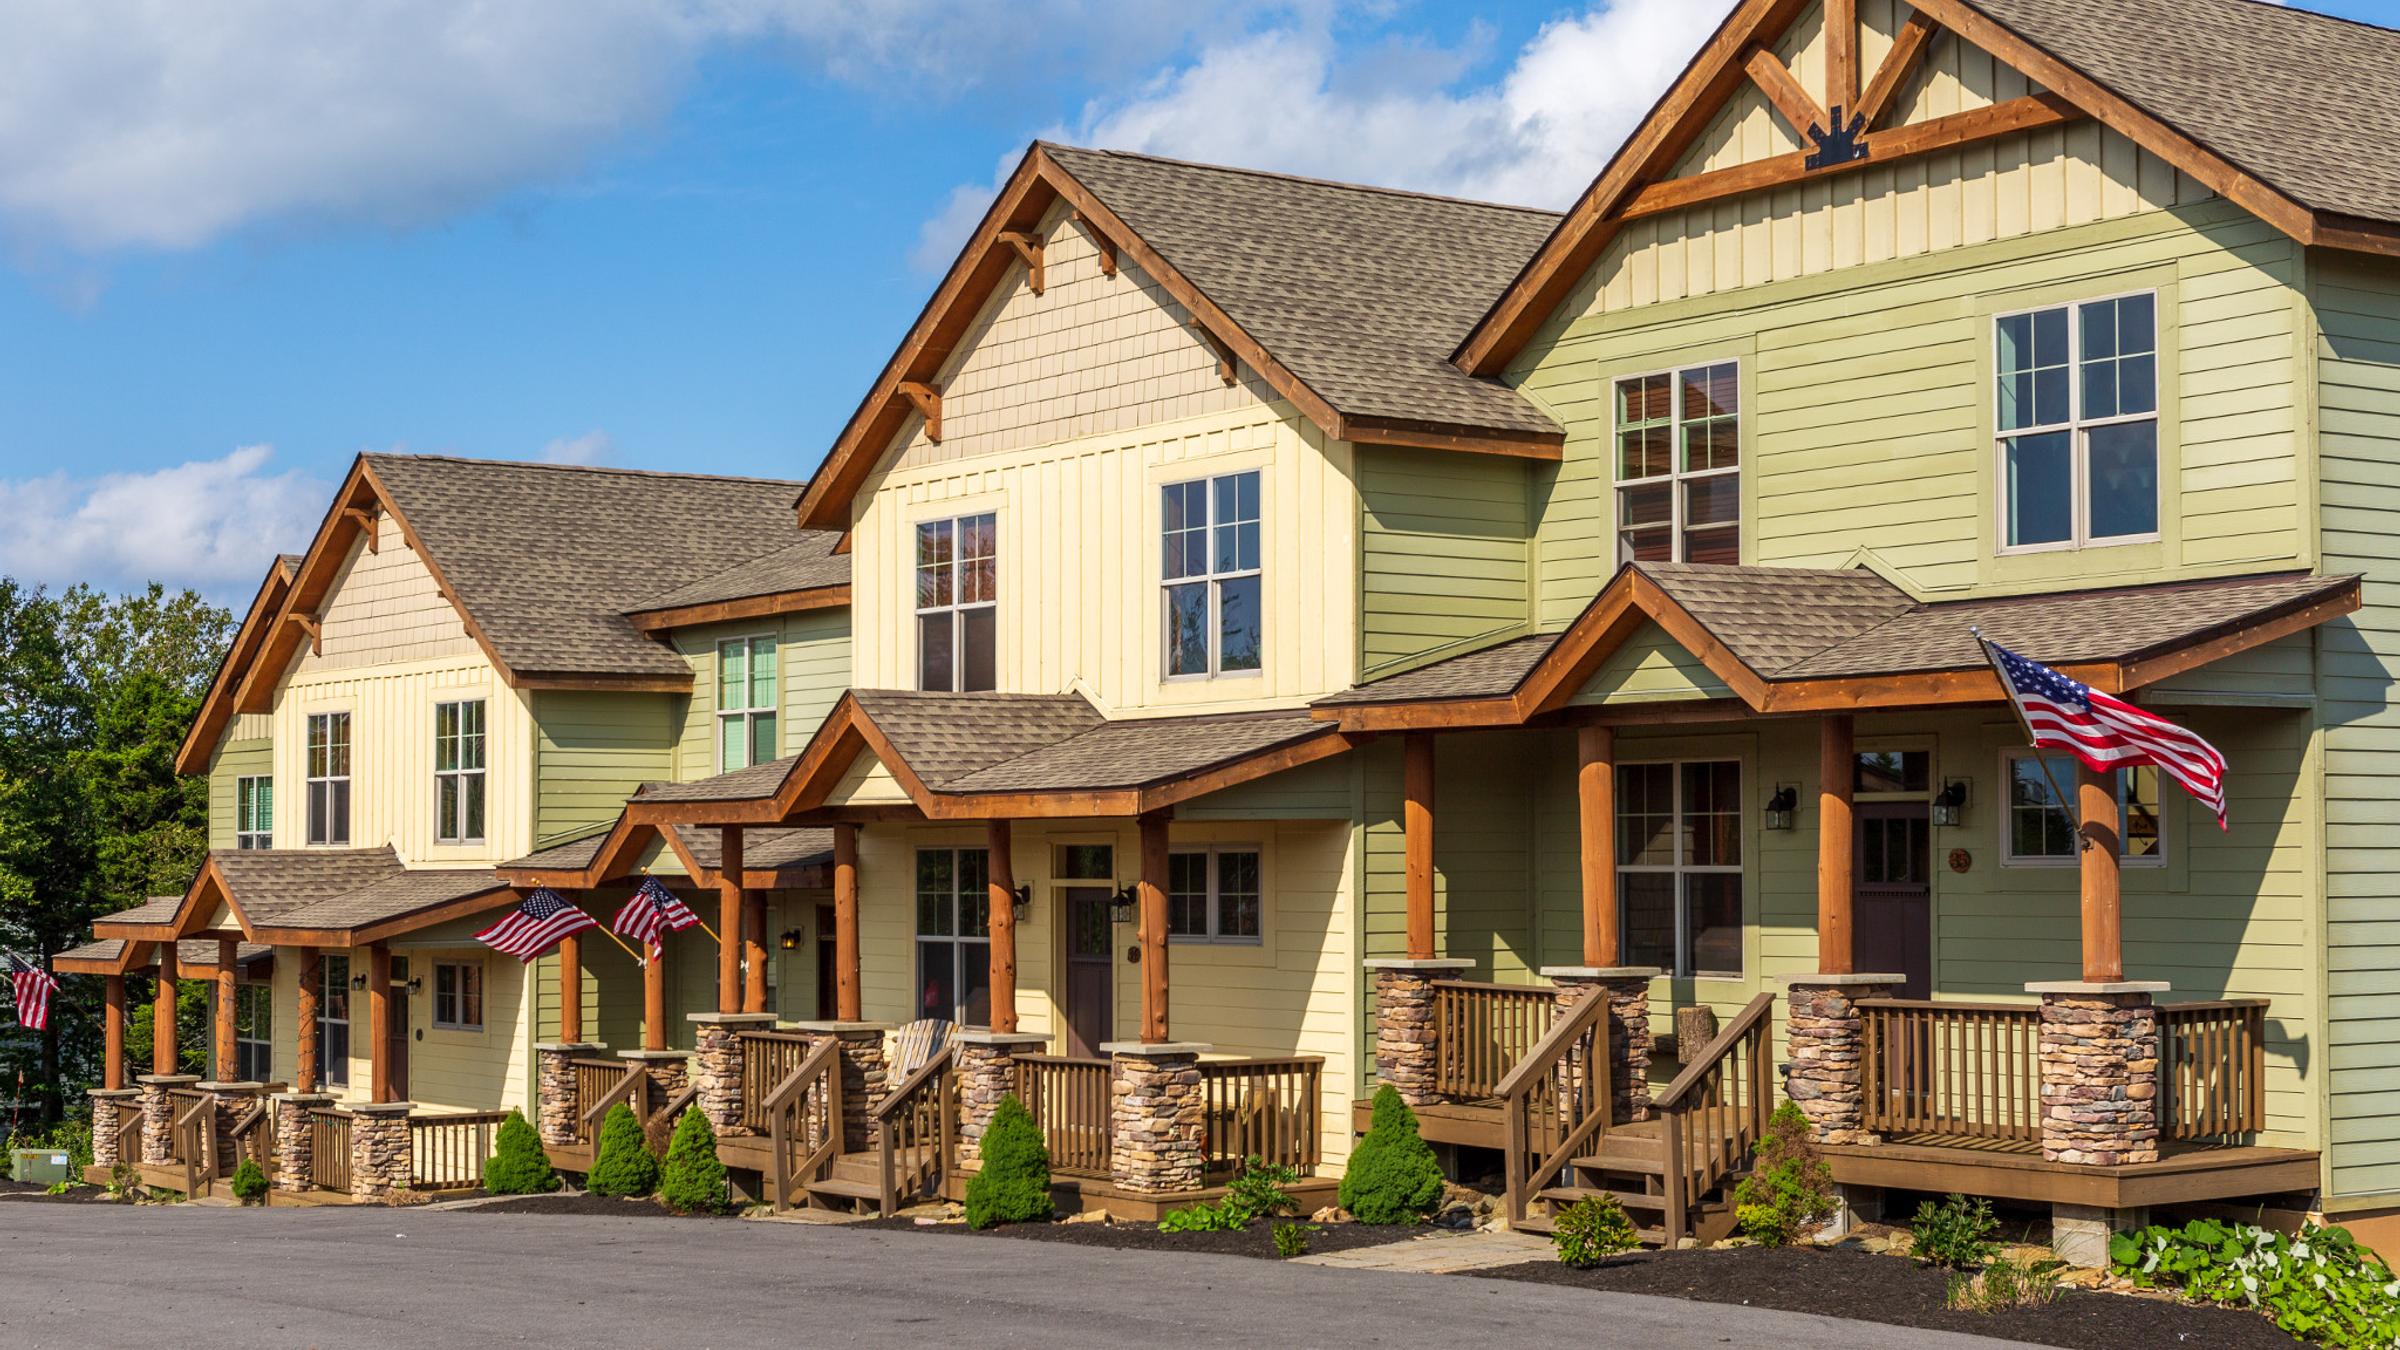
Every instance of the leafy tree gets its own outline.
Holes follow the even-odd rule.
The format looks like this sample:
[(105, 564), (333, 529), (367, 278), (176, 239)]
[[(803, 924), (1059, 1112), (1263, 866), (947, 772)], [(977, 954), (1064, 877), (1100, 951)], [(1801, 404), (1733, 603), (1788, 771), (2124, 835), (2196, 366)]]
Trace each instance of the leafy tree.
[(483, 1176), (484, 1189), (493, 1194), (543, 1194), (559, 1190), (561, 1183), (534, 1129), (521, 1112), (512, 1109), (497, 1128), (494, 1155), (486, 1161)]
[(1360, 1222), (1370, 1224), (1416, 1223), (1431, 1215), (1441, 1202), (1444, 1181), (1438, 1160), (1421, 1135), (1415, 1114), (1388, 1083), (1380, 1088), (1374, 1099), (1369, 1132), (1352, 1153), (1339, 1188), (1340, 1203)]

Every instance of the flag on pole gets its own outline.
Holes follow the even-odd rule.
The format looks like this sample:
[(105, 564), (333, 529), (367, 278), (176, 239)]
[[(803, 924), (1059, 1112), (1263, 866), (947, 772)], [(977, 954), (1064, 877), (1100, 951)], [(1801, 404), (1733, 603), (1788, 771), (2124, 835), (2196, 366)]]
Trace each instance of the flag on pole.
[(2221, 830), (2226, 828), (2225, 777), (2229, 766), (2221, 753), (2193, 732), (1998, 646), (1977, 634), (2037, 749), (2065, 749), (2094, 772), (2105, 773), (2128, 766), (2153, 765), (2216, 815)]
[(538, 888), (518, 906), (490, 928), (475, 935), (475, 941), (529, 963), (558, 943), (563, 938), (586, 929), (598, 927), (597, 920), (548, 887)]
[(49, 973), (34, 965), (12, 955), (7, 960), (11, 976), (13, 997), (17, 1018), (21, 1026), (34, 1031), (45, 1031), (49, 1018), (50, 1000), (58, 992), (59, 984)]
[(637, 941), (646, 948), (661, 947), (664, 932), (683, 930), (700, 922), (698, 915), (656, 878), (646, 876), (634, 894), (613, 919), (611, 927), (614, 932)]

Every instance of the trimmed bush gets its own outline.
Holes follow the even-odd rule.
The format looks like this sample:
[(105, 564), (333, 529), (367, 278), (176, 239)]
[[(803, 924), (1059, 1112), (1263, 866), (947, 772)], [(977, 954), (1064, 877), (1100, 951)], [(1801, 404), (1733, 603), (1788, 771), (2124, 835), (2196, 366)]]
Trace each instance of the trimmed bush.
[(1556, 1214), (1552, 1239), (1560, 1262), (1574, 1269), (1589, 1269), (1608, 1258), (1637, 1248), (1640, 1235), (1618, 1200), (1608, 1195), (1591, 1195), (1577, 1200)]
[(551, 1163), (534, 1128), (519, 1111), (512, 1109), (498, 1127), (493, 1155), (485, 1161), (482, 1184), (487, 1192), (498, 1195), (524, 1195), (549, 1193), (558, 1190), (562, 1183)]
[(1045, 1138), (1025, 1107), (1013, 1093), (1003, 1097), (981, 1138), (979, 1152), (981, 1168), (967, 1183), (965, 1210), (968, 1227), (978, 1230), (1005, 1223), (1045, 1222), (1056, 1216), (1050, 1192), (1051, 1174)]
[(244, 1158), (231, 1177), (230, 1187), (237, 1200), (246, 1205), (260, 1203), (265, 1199), (269, 1188), (268, 1180), (258, 1163), (253, 1158)]
[(1380, 1088), (1374, 1099), (1369, 1131), (1349, 1159), (1339, 1190), (1340, 1204), (1358, 1221), (1369, 1224), (1401, 1224), (1421, 1222), (1437, 1209), (1443, 1196), (1444, 1177), (1431, 1147), (1421, 1137), (1416, 1116), (1389, 1084)]
[(1837, 1209), (1830, 1169), (1818, 1153), (1811, 1138), (1809, 1120), (1796, 1104), (1787, 1101), (1773, 1113), (1755, 1156), (1752, 1174), (1741, 1181), (1735, 1190), (1736, 1220), (1743, 1234), (1764, 1246), (1784, 1246), (1797, 1242), (1831, 1218)]
[(587, 1179), (587, 1188), (594, 1194), (617, 1197), (636, 1197), (652, 1195), (659, 1182), (659, 1163), (646, 1144), (641, 1124), (627, 1105), (612, 1106), (604, 1119), (595, 1160)]
[(1911, 1256), (1936, 1267), (1953, 1270), (1970, 1270), (1980, 1267), (1999, 1249), (1994, 1237), (1999, 1227), (1988, 1202), (1980, 1198), (1970, 1200), (1954, 1192), (1941, 1202), (1923, 1201), (1913, 1219)]
[(676, 1124), (665, 1161), (659, 1195), (669, 1208), (683, 1214), (713, 1214), (725, 1212), (729, 1204), (726, 1169), (717, 1156), (717, 1139), (710, 1121), (697, 1107), (687, 1109)]

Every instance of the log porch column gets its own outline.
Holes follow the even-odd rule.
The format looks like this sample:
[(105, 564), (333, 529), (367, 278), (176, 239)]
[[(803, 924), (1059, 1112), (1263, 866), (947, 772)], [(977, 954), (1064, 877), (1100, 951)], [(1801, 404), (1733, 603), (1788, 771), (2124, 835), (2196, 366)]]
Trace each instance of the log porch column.
[(236, 1078), (237, 1052), (235, 1010), (238, 970), (238, 942), (221, 938), (217, 944), (217, 965), (214, 979), (216, 1000), (214, 1023), (213, 1071), (216, 1081), (229, 1082)]
[(645, 946), (643, 968), (644, 1011), (643, 1018), (643, 1050), (653, 1052), (667, 1050), (666, 1003), (663, 946), (653, 943)]
[(2078, 791), (2081, 844), (2079, 851), (2081, 940), (2083, 980), (2097, 984), (2124, 980), (2121, 931), (2121, 832), (2114, 774), (2098, 774), (2088, 767), (2079, 766)]
[(1854, 721), (1850, 714), (1826, 714), (1820, 720), (1819, 814), (1818, 829), (1818, 971), (1822, 974), (1845, 975), (1854, 972), (1853, 893), (1853, 825)]
[(318, 1052), (319, 1001), (322, 981), (321, 956), (314, 947), (301, 947), (299, 951), (295, 1013), (296, 1037), (295, 1096), (315, 1095), (319, 1091)]
[(1428, 733), (1409, 733), (1404, 739), (1404, 849), (1406, 958), (1426, 961), (1436, 956), (1434, 901), (1435, 879), (1433, 802), (1435, 786), (1434, 741)]
[(1170, 864), (1168, 820), (1164, 813), (1142, 816), (1139, 822), (1140, 873), (1138, 887), (1137, 937), (1142, 979), (1140, 1040), (1146, 1044), (1163, 1044), (1169, 1042), (1168, 927), (1167, 901)]
[(741, 878), (743, 867), (743, 832), (738, 826), (721, 829), (718, 937), (718, 1013), (726, 1014), (740, 1013), (743, 988), (741, 965), (741, 935), (744, 905)]
[(156, 992), (154, 1006), (152, 1075), (169, 1076), (178, 1073), (177, 1020), (176, 1016), (177, 950), (173, 940), (157, 944)]
[(835, 919), (836, 1019), (853, 1023), (863, 1018), (860, 980), (858, 844), (856, 824), (844, 823), (834, 825), (834, 901)]
[(561, 939), (558, 945), (557, 979), (560, 1015), (558, 1040), (562, 1043), (579, 1044), (583, 1041), (581, 943), (579, 934), (569, 934)]
[(1855, 770), (1855, 724), (1850, 714), (1826, 714), (1820, 718), (1818, 845), (1818, 972), (1788, 980), (1786, 1030), (1790, 1062), (1784, 1094), (1810, 1118), (1812, 1136), (1822, 1144), (1875, 1143), (1875, 1136), (1865, 1128), (1863, 1000), (1888, 997), (1906, 981), (1901, 973), (1858, 973), (1855, 962), (1853, 781)]
[(745, 1013), (763, 1013), (767, 1011), (768, 989), (767, 903), (765, 893), (747, 889), (744, 893), (744, 943), (745, 981), (742, 1006)]
[(987, 822), (987, 879), (989, 1022), (992, 1033), (1007, 1034), (1017, 1032), (1019, 1023), (1016, 994), (1017, 956), (1013, 866), (1011, 856), (1012, 831), (1009, 820), (1000, 819)]
[(394, 1102), (389, 1045), (391, 1006), (391, 956), (387, 944), (371, 943), (368, 948), (368, 990), (370, 1057), (370, 1102), (377, 1105)]
[(105, 990), (103, 1091), (119, 1091), (125, 1087), (124, 1038), (126, 1015), (126, 982), (122, 973), (105, 977)]
[(1579, 766), (1577, 775), (1583, 914), (1583, 947), (1586, 966), (1608, 969), (1619, 965), (1621, 928), (1613, 831), (1615, 809), (1614, 785), (1613, 729), (1598, 725), (1580, 728), (1578, 735)]

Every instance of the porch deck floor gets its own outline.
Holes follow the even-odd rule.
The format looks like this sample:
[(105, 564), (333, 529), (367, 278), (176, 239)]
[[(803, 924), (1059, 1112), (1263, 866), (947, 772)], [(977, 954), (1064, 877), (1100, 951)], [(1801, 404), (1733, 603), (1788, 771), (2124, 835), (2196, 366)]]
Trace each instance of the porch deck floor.
[(2312, 1191), (2320, 1184), (2320, 1155), (2313, 1150), (2201, 1143), (2168, 1143), (2157, 1162), (2106, 1166), (2045, 1161), (2038, 1140), (1984, 1139), (1907, 1135), (1868, 1145), (1829, 1145), (1822, 1148), (1838, 1183), (1927, 1192), (1955, 1191), (2021, 1201), (2076, 1204), (2119, 1209)]

